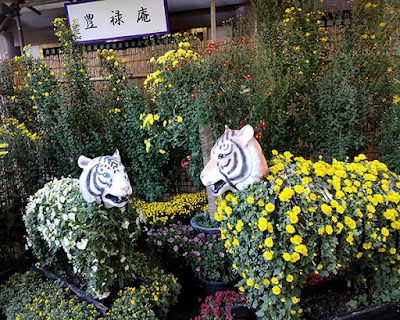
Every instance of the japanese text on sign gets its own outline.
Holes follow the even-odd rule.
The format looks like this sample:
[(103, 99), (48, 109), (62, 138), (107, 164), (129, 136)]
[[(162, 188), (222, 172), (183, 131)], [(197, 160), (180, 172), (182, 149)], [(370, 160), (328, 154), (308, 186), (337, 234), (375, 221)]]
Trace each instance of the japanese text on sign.
[(75, 3), (69, 3), (65, 4), (68, 19), (70, 26), (74, 22), (79, 24), (79, 30), (80, 42), (91, 42), (109, 40), (123, 38), (130, 38), (139, 37), (157, 34), (164, 34), (169, 33), (166, 0), (145, 0), (137, 1), (115, 0), (108, 0), (90, 1)]

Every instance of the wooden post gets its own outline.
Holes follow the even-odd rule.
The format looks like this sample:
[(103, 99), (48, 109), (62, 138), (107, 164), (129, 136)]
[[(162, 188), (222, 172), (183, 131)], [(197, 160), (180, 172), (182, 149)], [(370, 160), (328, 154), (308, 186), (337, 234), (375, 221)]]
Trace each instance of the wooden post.
[[(210, 159), (210, 153), (213, 146), (212, 127), (211, 122), (207, 126), (199, 125), (199, 133), (201, 146), (201, 150), (203, 159), (204, 166), (206, 166)], [(211, 30), (211, 34), (210, 41), (216, 41), (216, 11), (215, 0), (210, 0), (210, 8)], [(207, 186), (207, 196), (209, 211), (209, 216), (211, 221), (214, 221), (215, 217), (215, 213), (217, 210), (216, 203), (216, 199), (209, 188)]]
[(22, 25), (20, 17), (20, 14), (18, 10), (16, 17), (17, 28), (18, 32), (18, 36), (20, 44), (20, 49), (21, 57), (24, 53), (23, 49), (25, 45), (24, 46), (24, 41), (23, 34)]
[(216, 11), (215, 0), (210, 0), (210, 10), (211, 28), (211, 35), (210, 40), (212, 41), (216, 41)]

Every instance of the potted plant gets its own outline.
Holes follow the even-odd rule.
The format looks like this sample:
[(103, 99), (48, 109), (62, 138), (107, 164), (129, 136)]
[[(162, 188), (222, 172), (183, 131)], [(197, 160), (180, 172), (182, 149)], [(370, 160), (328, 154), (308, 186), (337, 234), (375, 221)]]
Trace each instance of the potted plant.
[(242, 295), (234, 291), (216, 292), (215, 296), (207, 296), (204, 302), (200, 308), (200, 315), (190, 320), (212, 320), (216, 319), (225, 320), (230, 320), (234, 319), (233, 315), (231, 314), (230, 310), (232, 306), (242, 304), (246, 302), (246, 298)]
[(202, 213), (198, 214), (191, 218), (190, 223), (190, 224), (195, 231), (199, 233), (213, 233), (220, 234), (219, 223), (218, 221), (212, 220), (209, 219), (209, 214), (208, 210), (207, 210)]
[(190, 267), (194, 274), (203, 284), (207, 294), (213, 294), (220, 290), (233, 289), (235, 284), (238, 280), (238, 278), (232, 267), (232, 257), (226, 253), (226, 249), (220, 235), (215, 234), (196, 233), (191, 226), (183, 224), (179, 222), (163, 228), (148, 230), (148, 246), (157, 254), (171, 263), (181, 263), (186, 266)]

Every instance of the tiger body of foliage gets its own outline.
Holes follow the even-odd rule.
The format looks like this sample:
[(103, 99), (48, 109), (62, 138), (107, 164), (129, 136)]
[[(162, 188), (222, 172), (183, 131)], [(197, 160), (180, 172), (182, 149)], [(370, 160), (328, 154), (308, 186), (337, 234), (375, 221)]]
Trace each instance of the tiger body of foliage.
[[(362, 154), (353, 160), (325, 162), (322, 158), (315, 162), (292, 155), (289, 151), (281, 154), (273, 150), (274, 157), (269, 161), (269, 174), (262, 170), (245, 189), (240, 190), (241, 181), (236, 180), (233, 187), (218, 190), (219, 201), (215, 219), (221, 222), (222, 238), (229, 253), (233, 255), (233, 266), (242, 277), (238, 284), (240, 291), (247, 297), (249, 306), (259, 309), (258, 315), (276, 319), (301, 319), (303, 312), (300, 301), (301, 290), (307, 282), (307, 276), (317, 274), (324, 278), (343, 269), (359, 288), (365, 288), (374, 295), (368, 298), (375, 302), (396, 300), (400, 293), (400, 250), (398, 238), (400, 227), (400, 182), (397, 174), (390, 172), (385, 164), (376, 160), (370, 161)], [(226, 131), (216, 144), (211, 153), (212, 158), (203, 171), (202, 180), (206, 185), (223, 184), (217, 179), (224, 179), (224, 185), (230, 185), (236, 172), (247, 172), (248, 163), (264, 163), (265, 159), (261, 152), (241, 152), (249, 157), (257, 157), (257, 160), (247, 158), (243, 161), (235, 161), (230, 157), (230, 164), (236, 163), (236, 168), (230, 168), (225, 177), (227, 163), (224, 156), (217, 162), (218, 152), (222, 153), (227, 138)]]

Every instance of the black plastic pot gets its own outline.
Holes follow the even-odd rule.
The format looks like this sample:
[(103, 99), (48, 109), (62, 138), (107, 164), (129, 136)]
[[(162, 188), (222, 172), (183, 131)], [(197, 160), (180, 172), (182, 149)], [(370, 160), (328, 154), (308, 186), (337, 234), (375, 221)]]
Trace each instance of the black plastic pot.
[(383, 320), (387, 320), (392, 319), (390, 320), (400, 319), (400, 303), (396, 301), (391, 302), (380, 303), (358, 309), (354, 311), (348, 312), (338, 315), (332, 316), (323, 320)]
[(16, 267), (14, 266), (11, 267), (0, 271), (0, 284), (2, 284), (16, 271)]
[[(400, 303), (396, 301), (381, 303), (375, 304), (358, 309), (353, 311), (344, 313), (326, 318), (321, 320), (400, 320)], [(236, 305), (231, 307), (230, 312), (234, 319), (252, 319), (256, 310), (248, 309), (244, 303), (240, 305)], [(268, 318), (260, 317), (256, 317), (257, 320), (265, 320)]]
[(201, 226), (196, 223), (196, 219), (202, 217), (206, 217), (208, 214), (208, 212), (205, 212), (194, 216), (190, 221), (190, 223), (193, 229), (198, 233), (215, 233), (220, 234), (220, 232), (219, 228), (210, 228)]
[(203, 285), (204, 287), (204, 292), (206, 296), (211, 296), (209, 295), (215, 296), (215, 293), (221, 291), (231, 291), (236, 290), (235, 288), (235, 284), (240, 280), (240, 276), (239, 276), (234, 279), (227, 281), (223, 282), (219, 282), (211, 281), (203, 279), (199, 279)]
[(255, 310), (253, 309), (248, 308), (246, 304), (245, 303), (241, 303), (243, 304), (234, 305), (229, 308), (229, 313), (233, 318), (234, 319), (253, 319), (255, 314)]

